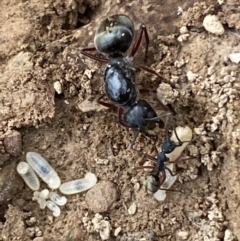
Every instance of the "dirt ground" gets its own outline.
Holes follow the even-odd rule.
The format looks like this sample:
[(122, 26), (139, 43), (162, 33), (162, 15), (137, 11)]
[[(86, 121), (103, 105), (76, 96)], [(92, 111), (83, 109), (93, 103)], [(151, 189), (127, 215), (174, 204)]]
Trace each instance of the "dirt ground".
[[(156, 0), (124, 1), (77, 0), (31, 1), (2, 0), (0, 11), (0, 198), (0, 240), (70, 241), (85, 240), (101, 240), (100, 231), (93, 223), (94, 218), (105, 220), (105, 224), (111, 231), (109, 240), (131, 241), (136, 240), (182, 240), (227, 241), (240, 240), (240, 168), (239, 143), (240, 139), (239, 104), (240, 74), (238, 65), (225, 59), (229, 54), (240, 52), (240, 0), (210, 0), (199, 2), (191, 0), (176, 0), (160, 1)], [(105, 92), (103, 79), (104, 65), (81, 55), (80, 49), (87, 46), (92, 46), (95, 31), (100, 21), (111, 15), (120, 13), (126, 14), (134, 21), (136, 37), (141, 23), (146, 23), (150, 39), (148, 63), (143, 63), (144, 41), (134, 60), (134, 65), (142, 64), (157, 71), (162, 80), (142, 70), (137, 76), (137, 86), (155, 90), (164, 103), (169, 103), (176, 112), (177, 125), (187, 125), (196, 130), (195, 135), (203, 130), (220, 133), (213, 138), (203, 137), (198, 139), (187, 148), (184, 155), (189, 156), (201, 153), (206, 155), (179, 163), (179, 167), (184, 169), (173, 188), (183, 192), (168, 192), (165, 202), (158, 202), (153, 196), (146, 193), (143, 183), (146, 175), (145, 171), (137, 171), (133, 166), (140, 165), (145, 161), (143, 157), (129, 149), (133, 136), (132, 130), (125, 128), (117, 123), (115, 110), (103, 108), (96, 103), (96, 98)], [(95, 173), (100, 185), (91, 191), (69, 196), (67, 205), (62, 208), (61, 216), (54, 218), (48, 209), (41, 210), (36, 201), (32, 200), (32, 191), (26, 185), (16, 171), (17, 164), (25, 159), (27, 151), (36, 151), (48, 160), (58, 173), (63, 182), (83, 177), (89, 171)], [(217, 15), (225, 30), (222, 35), (211, 34), (202, 28), (203, 19), (208, 14)], [(140, 136), (137, 140), (137, 147), (151, 154), (153, 140)], [(160, 114), (161, 109), (149, 94), (143, 97), (153, 105)], [(158, 147), (165, 138), (163, 131), (157, 128), (153, 132), (159, 136)], [(54, 82), (60, 84), (59, 95), (54, 88)], [(41, 182), (41, 189), (46, 188), (45, 184)], [(101, 216), (96, 216), (95, 212), (100, 212)]]

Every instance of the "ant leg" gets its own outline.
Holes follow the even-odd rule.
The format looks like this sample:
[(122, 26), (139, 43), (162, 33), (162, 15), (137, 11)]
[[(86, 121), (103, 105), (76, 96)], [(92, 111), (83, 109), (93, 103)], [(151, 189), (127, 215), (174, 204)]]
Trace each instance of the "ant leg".
[(147, 55), (149, 42), (149, 38), (148, 33), (146, 27), (145, 23), (144, 25), (143, 23), (141, 26), (141, 31), (137, 41), (135, 43), (131, 51), (130, 57), (133, 57), (136, 53), (138, 50), (140, 46), (140, 44), (142, 40), (143, 34), (144, 34), (146, 42), (145, 55), (145, 60), (147, 59)]
[(140, 129), (138, 129), (134, 131), (134, 137), (131, 143), (130, 148), (135, 151), (139, 151), (138, 152), (140, 151), (135, 148), (134, 147), (136, 140), (137, 136), (139, 135)]
[(107, 103), (101, 100), (105, 97), (106, 94), (102, 94), (97, 100), (97, 104), (98, 103), (108, 108), (115, 108), (115, 106), (113, 104)]
[(151, 69), (141, 65), (137, 67), (135, 67), (136, 71), (140, 71), (141, 69), (145, 70), (145, 71), (155, 75), (159, 78), (162, 79), (162, 78), (158, 73)]
[(123, 109), (124, 108), (118, 107), (118, 123), (122, 125), (123, 126), (128, 128), (130, 126), (128, 126), (122, 121)]
[[(165, 169), (162, 173), (163, 177), (159, 185), (159, 189), (162, 190), (167, 191), (178, 192), (185, 193), (180, 190), (176, 190), (172, 189), (161, 188), (161, 187), (164, 183), (166, 180), (166, 174)], [(167, 167), (164, 168), (167, 169), (169, 172), (171, 176), (175, 176), (179, 174), (181, 172), (178, 172), (173, 174), (173, 172)]]
[(104, 57), (98, 56), (90, 53), (88, 52), (96, 51), (96, 48), (94, 47), (87, 47), (89, 48), (84, 48), (80, 50), (81, 54), (91, 59), (97, 60), (98, 61), (104, 63), (108, 62), (108, 59)]

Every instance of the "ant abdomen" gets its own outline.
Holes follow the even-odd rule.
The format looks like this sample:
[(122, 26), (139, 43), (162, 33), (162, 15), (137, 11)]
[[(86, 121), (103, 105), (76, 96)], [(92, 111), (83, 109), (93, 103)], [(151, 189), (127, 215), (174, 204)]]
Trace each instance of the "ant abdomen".
[(134, 33), (134, 26), (132, 21), (128, 16), (124, 15), (114, 15), (109, 17), (101, 23), (95, 34), (94, 43), (96, 48), (98, 52), (109, 56), (122, 56), (122, 54), (126, 52), (129, 48), (133, 39)]

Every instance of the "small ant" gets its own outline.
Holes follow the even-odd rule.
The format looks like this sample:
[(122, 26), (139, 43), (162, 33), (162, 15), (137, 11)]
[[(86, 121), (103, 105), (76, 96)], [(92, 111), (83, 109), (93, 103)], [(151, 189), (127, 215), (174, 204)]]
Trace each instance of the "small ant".
[[(81, 50), (82, 54), (92, 59), (107, 63), (104, 75), (105, 89), (106, 94), (111, 101), (114, 104), (107, 103), (101, 100), (106, 95), (102, 95), (98, 100), (99, 103), (107, 107), (118, 107), (118, 119), (121, 125), (133, 128), (135, 131), (135, 135), (131, 145), (132, 150), (137, 137), (140, 132), (148, 136), (152, 136), (147, 131), (155, 128), (155, 123), (159, 123), (159, 127), (163, 129), (164, 123), (161, 119), (172, 115), (170, 112), (159, 116), (156, 113), (147, 101), (143, 100), (137, 100), (138, 92), (143, 93), (152, 93), (147, 89), (143, 89), (137, 90), (135, 83), (135, 72), (139, 69), (143, 69), (160, 77), (155, 71), (142, 66), (138, 68), (134, 68), (129, 65), (138, 50), (144, 34), (146, 42), (145, 55), (145, 60), (147, 57), (147, 52), (149, 43), (149, 39), (146, 27), (143, 23), (141, 26), (141, 31), (139, 36), (131, 51), (130, 56), (124, 57), (124, 53), (128, 50), (132, 42), (134, 34), (134, 28), (132, 20), (126, 15), (121, 14), (109, 17), (102, 22), (100, 24), (96, 32), (94, 40), (95, 47), (85, 48)], [(168, 111), (168, 109), (160, 100), (156, 95), (155, 97), (163, 110)], [(101, 54), (108, 56), (106, 57), (97, 56), (88, 52), (97, 50)], [(122, 119), (123, 110), (127, 110), (126, 111)]]
[[(175, 191), (167, 189), (160, 187), (166, 182), (166, 170), (168, 170), (172, 178), (180, 173), (173, 173), (171, 169), (166, 166), (166, 162), (168, 164), (172, 163), (175, 164), (180, 160), (178, 159), (181, 154), (188, 144), (198, 139), (202, 134), (192, 139), (192, 130), (188, 126), (184, 127), (179, 126), (174, 129), (173, 135), (169, 139), (169, 135), (161, 146), (161, 151), (158, 153), (156, 158), (149, 155), (145, 153), (142, 154), (151, 161), (153, 161), (157, 164), (154, 166), (149, 166), (137, 167), (140, 168), (149, 168), (153, 169), (147, 177), (146, 187), (148, 193), (153, 194), (159, 190), (157, 189), (163, 190)], [(212, 133), (211, 132), (202, 135), (217, 134), (219, 133)], [(161, 172), (161, 179), (159, 176)], [(183, 160), (190, 159), (188, 158)]]

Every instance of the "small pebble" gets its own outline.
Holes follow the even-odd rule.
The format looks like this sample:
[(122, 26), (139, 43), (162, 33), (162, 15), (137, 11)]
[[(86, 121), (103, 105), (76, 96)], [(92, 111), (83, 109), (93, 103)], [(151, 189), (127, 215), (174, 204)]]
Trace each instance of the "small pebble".
[(5, 149), (6, 152), (11, 155), (15, 156), (19, 156), (21, 154), (22, 148), (22, 140), (20, 132), (16, 131), (12, 131), (9, 135), (6, 136), (3, 142)]
[(222, 24), (219, 20), (217, 16), (213, 15), (208, 15), (204, 18), (203, 23), (203, 25), (205, 29), (209, 32), (214, 34), (221, 35), (224, 33), (224, 28)]
[(95, 186), (87, 192), (85, 199), (88, 205), (89, 209), (95, 213), (101, 213), (107, 211), (113, 203), (117, 198), (117, 194), (116, 187), (112, 182), (108, 181), (102, 181), (98, 183)]
[(128, 210), (128, 214), (133, 215), (135, 214), (137, 210), (137, 206), (135, 202), (133, 202), (129, 208)]
[(177, 236), (178, 236), (180, 240), (187, 240), (189, 235), (190, 234), (186, 231), (179, 231), (178, 233), (177, 231)]
[(54, 81), (54, 85), (53, 83), (55, 91), (59, 94), (61, 94), (63, 92), (61, 83), (58, 81), (56, 81), (55, 83)]
[(233, 54), (229, 54), (228, 57), (230, 60), (232, 62), (237, 64), (240, 63), (240, 53), (231, 53)]
[(114, 232), (114, 235), (116, 238), (121, 231), (122, 230), (121, 227), (117, 227), (119, 228), (116, 228)]

